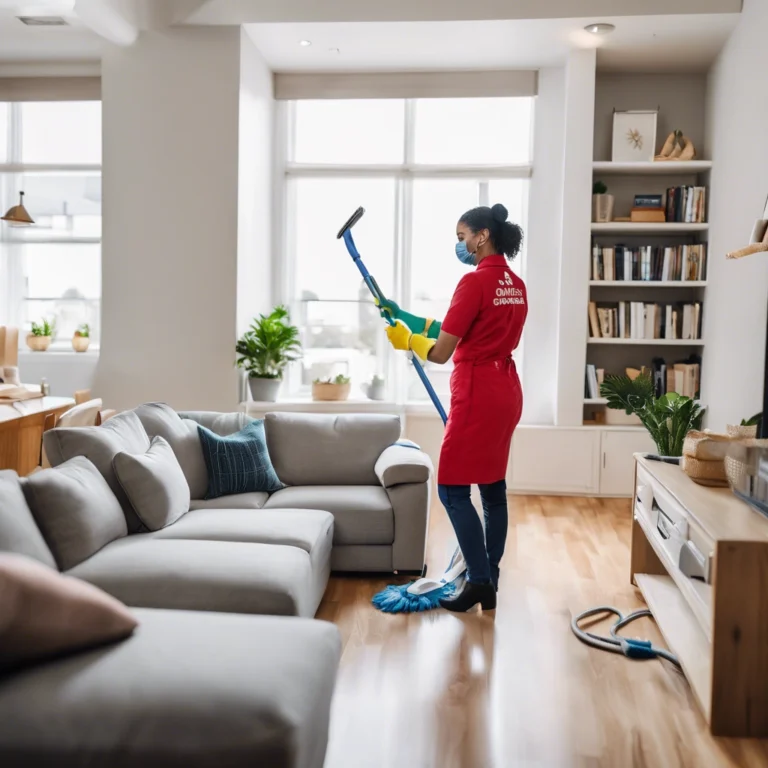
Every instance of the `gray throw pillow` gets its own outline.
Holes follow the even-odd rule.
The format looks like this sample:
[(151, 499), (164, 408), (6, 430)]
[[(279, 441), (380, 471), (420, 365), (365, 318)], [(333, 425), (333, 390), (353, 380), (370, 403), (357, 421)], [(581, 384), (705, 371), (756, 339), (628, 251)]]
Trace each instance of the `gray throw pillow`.
[(33, 518), (23, 493), (18, 475), (12, 470), (0, 471), (0, 552), (13, 553), (30, 557), (55, 570), (56, 564), (54, 558)]
[(23, 480), (22, 487), (33, 516), (55, 558), (60, 570), (66, 571), (86, 560), (112, 541), (127, 536), (126, 520), (120, 505), (102, 475), (92, 462), (81, 456), (70, 459), (57, 467), (36, 472)]
[(51, 465), (55, 467), (76, 456), (84, 456), (92, 462), (100, 472), (119, 501), (125, 515), (129, 532), (134, 533), (142, 529), (142, 523), (136, 516), (116, 477), (112, 465), (112, 459), (118, 452), (145, 453), (149, 448), (150, 440), (138, 416), (132, 410), (115, 415), (99, 427), (61, 428), (51, 429), (44, 433), (43, 440), (45, 451)]
[(135, 411), (150, 438), (157, 436), (163, 437), (170, 445), (180, 465), (189, 486), (191, 498), (196, 499), (204, 498), (208, 488), (208, 477), (201, 444), (197, 430), (197, 424), (189, 419), (182, 419), (173, 408), (164, 403), (147, 403), (137, 407)]
[(152, 531), (159, 530), (175, 522), (189, 510), (190, 500), (190, 490), (182, 469), (169, 443), (163, 437), (154, 437), (147, 453), (136, 455), (118, 452), (113, 459), (114, 469), (120, 483), (133, 506), (134, 511), (146, 528)]

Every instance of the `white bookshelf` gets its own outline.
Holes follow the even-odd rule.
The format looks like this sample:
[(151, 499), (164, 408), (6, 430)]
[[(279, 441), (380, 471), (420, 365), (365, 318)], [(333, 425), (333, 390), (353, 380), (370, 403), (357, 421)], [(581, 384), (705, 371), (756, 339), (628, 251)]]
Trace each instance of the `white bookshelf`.
[[(593, 181), (605, 180), (610, 192), (616, 195), (617, 205), (614, 216), (628, 216), (632, 195), (664, 193), (668, 187), (690, 185), (707, 187), (709, 196), (709, 174), (713, 163), (708, 160), (663, 162), (617, 163), (606, 161), (593, 161)], [(587, 328), (587, 362), (610, 373), (623, 373), (626, 367), (637, 368), (650, 365), (654, 357), (664, 358), (668, 365), (678, 362), (693, 354), (703, 357), (704, 339), (666, 339), (594, 338), (590, 336), (589, 319), (585, 317)], [(585, 259), (588, 263), (587, 275), (590, 301), (612, 304), (632, 300), (659, 304), (701, 302), (703, 314), (709, 311), (705, 296), (707, 284), (705, 272), (704, 279), (695, 281), (592, 280), (591, 253)], [(661, 247), (708, 241), (709, 223), (639, 223), (627, 221), (612, 221), (607, 223), (590, 223), (593, 240), (602, 247), (621, 245), (632, 247), (654, 245)], [(584, 418), (590, 418), (607, 408), (607, 399), (584, 397)], [(707, 253), (707, 271), (713, 254)], [(606, 429), (605, 424), (597, 424), (600, 429)]]
[(622, 288), (641, 288), (645, 289), (662, 288), (701, 288), (706, 287), (708, 281), (685, 281), (681, 280), (669, 281), (644, 281), (638, 280), (616, 281), (592, 280), (588, 283), (591, 287)]
[(607, 161), (593, 161), (593, 170), (595, 174), (604, 175), (678, 175), (699, 174), (711, 170), (713, 162), (702, 160), (692, 161), (669, 161), (620, 163)]
[(704, 342), (700, 339), (689, 339), (685, 340), (677, 339), (639, 339), (617, 338), (600, 338), (590, 337), (587, 342), (591, 345), (612, 345), (619, 346), (623, 345), (646, 346), (678, 346), (682, 347), (699, 346), (703, 346)]
[(592, 223), (592, 234), (624, 234), (657, 236), (662, 235), (675, 235), (695, 233), (708, 231), (709, 223), (643, 223), (616, 221), (605, 223)]

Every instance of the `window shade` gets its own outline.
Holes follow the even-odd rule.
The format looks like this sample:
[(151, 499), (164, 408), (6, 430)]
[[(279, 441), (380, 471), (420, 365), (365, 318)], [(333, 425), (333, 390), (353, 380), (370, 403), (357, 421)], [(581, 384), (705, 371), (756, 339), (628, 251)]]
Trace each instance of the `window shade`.
[(0, 102), (47, 101), (82, 101), (99, 100), (101, 96), (101, 77), (14, 77), (0, 78)]
[(440, 98), (532, 96), (537, 95), (538, 72), (529, 70), (502, 71), (418, 73), (363, 73), (359, 74), (339, 73), (286, 73), (274, 75), (274, 97), (279, 100), (323, 99)]

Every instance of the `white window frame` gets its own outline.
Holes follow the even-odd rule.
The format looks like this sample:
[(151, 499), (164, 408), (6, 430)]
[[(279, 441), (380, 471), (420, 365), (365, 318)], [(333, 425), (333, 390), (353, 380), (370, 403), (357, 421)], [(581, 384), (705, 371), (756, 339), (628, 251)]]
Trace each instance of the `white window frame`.
[[(533, 154), (535, 99), (531, 113), (529, 162), (516, 164), (480, 165), (418, 164), (414, 161), (417, 98), (405, 98), (404, 162), (395, 164), (322, 164), (293, 162), (296, 130), (296, 101), (277, 101), (275, 113), (275, 171), (276, 201), (274, 231), (273, 293), (276, 304), (285, 304), (294, 316), (296, 308), (295, 249), (291, 225), (296, 209), (289, 180), (309, 178), (333, 179), (346, 178), (390, 178), (396, 181), (395, 206), (395, 249), (393, 270), (394, 300), (407, 307), (412, 301), (411, 260), (411, 218), (406, 212), (412, 210), (413, 184), (416, 179), (474, 180), (480, 184), (479, 205), (489, 205), (489, 182), (493, 180), (531, 179), (533, 172)], [(406, 366), (395, 364), (395, 357), (387, 351), (384, 366), (389, 396), (397, 404), (408, 404)], [(289, 367), (286, 377), (287, 390), (300, 399), (308, 395), (308, 391), (294, 386), (298, 363)], [(525, 279), (526, 257), (526, 238), (515, 269)], [(527, 231), (529, 193), (524, 198), (524, 219), (520, 224)], [(515, 354), (521, 374), (522, 341)], [(349, 257), (341, 245), (340, 261)], [(436, 366), (428, 362), (425, 367), (428, 372)], [(451, 369), (450, 361), (443, 369)]]
[[(2, 223), (0, 227), (0, 299), (0, 325), (19, 325), (25, 293), (23, 273), (18, 259), (8, 257), (8, 249), (2, 246), (24, 245), (31, 244), (38, 245), (101, 244), (102, 237), (35, 237), (33, 241), (16, 235), (17, 230)], [(21, 190), (19, 184), (19, 175), (24, 173), (45, 172), (85, 172), (102, 173), (102, 164), (67, 163), (39, 164), (23, 163), (21, 141), (21, 102), (8, 101), (8, 149), (6, 162), (0, 163), (0, 177), (5, 208), (15, 203)], [(22, 328), (19, 337), (20, 350), (26, 349), (24, 342), (26, 328)], [(92, 343), (90, 349), (97, 352), (100, 345)], [(72, 101), (82, 100), (73, 97)]]

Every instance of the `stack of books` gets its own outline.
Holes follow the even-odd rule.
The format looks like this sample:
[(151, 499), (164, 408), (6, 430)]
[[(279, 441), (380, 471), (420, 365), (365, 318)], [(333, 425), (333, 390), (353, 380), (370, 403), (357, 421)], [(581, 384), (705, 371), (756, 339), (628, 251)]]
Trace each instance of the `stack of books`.
[(668, 188), (666, 192), (666, 222), (683, 223), (702, 223), (706, 221), (706, 187), (681, 186)]
[(609, 247), (593, 246), (592, 261), (592, 281), (700, 281), (705, 279), (706, 257), (706, 244), (690, 244), (670, 247), (647, 246), (631, 247), (620, 245)]
[(680, 305), (621, 301), (617, 303), (600, 305), (592, 300), (589, 305), (590, 338), (646, 339), (697, 340), (701, 338), (701, 323), (702, 303), (697, 302)]

